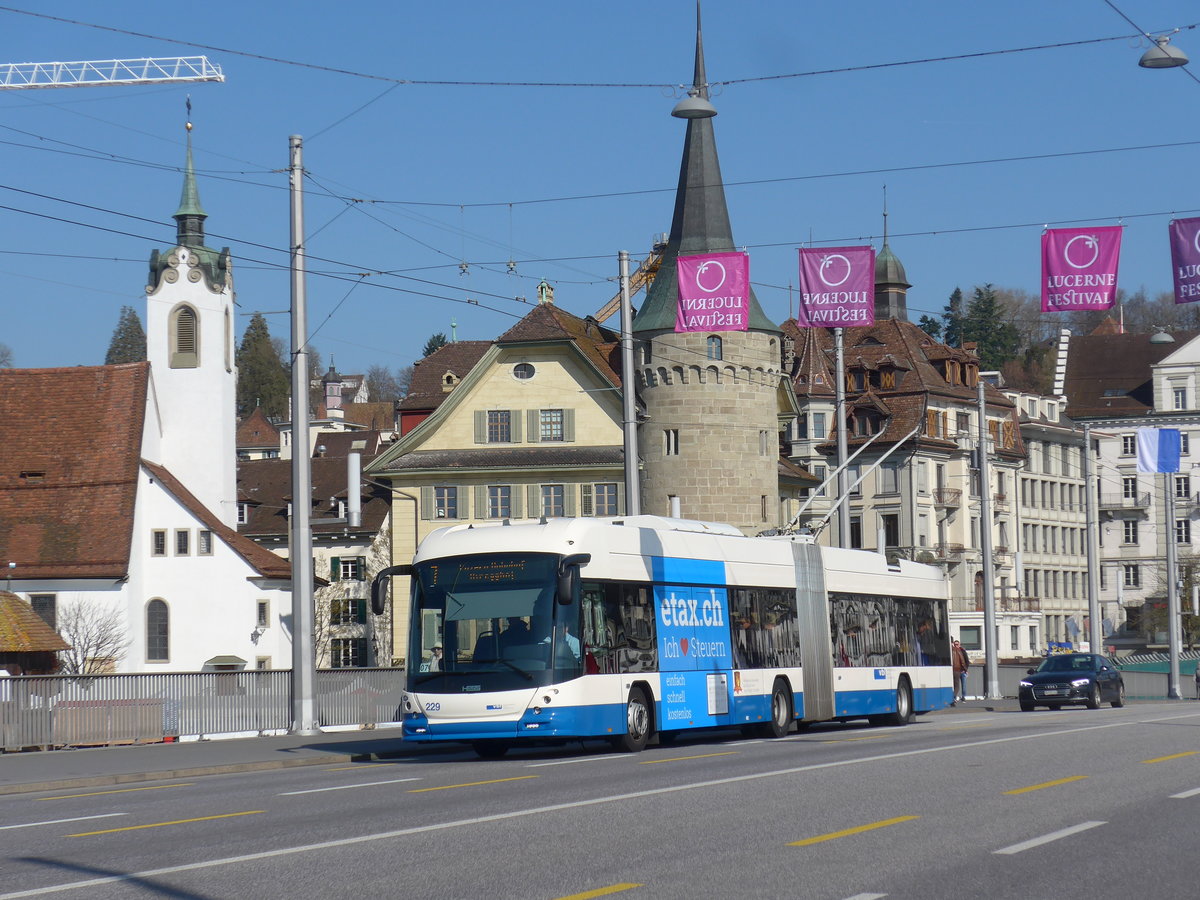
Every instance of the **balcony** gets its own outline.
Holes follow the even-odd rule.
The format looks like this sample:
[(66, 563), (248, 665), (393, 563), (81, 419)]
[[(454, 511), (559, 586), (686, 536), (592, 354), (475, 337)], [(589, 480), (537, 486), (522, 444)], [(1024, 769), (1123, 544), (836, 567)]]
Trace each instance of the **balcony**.
[(961, 504), (961, 499), (962, 493), (961, 489), (951, 488), (936, 488), (933, 492), (933, 496), (935, 505), (941, 507), (949, 507), (958, 508)]
[(993, 513), (997, 514), (1009, 512), (1009, 500), (1006, 494), (1000, 493), (993, 494)]
[(1194, 495), (1181, 496), (1175, 495), (1174, 502), (1176, 512), (1180, 514), (1190, 514), (1200, 511), (1200, 494), (1192, 494)]
[[(1040, 612), (1040, 598), (1034, 597), (996, 597), (995, 609), (999, 612)], [(982, 599), (975, 599), (974, 604), (974, 611), (979, 612), (985, 611)]]
[(963, 561), (964, 548), (963, 544), (946, 543), (939, 543), (930, 548), (933, 553), (937, 561), (951, 563)]
[(1103, 511), (1146, 511), (1150, 505), (1151, 496), (1150, 492), (1139, 492), (1132, 496), (1126, 496), (1122, 494), (1100, 495), (1099, 507)]

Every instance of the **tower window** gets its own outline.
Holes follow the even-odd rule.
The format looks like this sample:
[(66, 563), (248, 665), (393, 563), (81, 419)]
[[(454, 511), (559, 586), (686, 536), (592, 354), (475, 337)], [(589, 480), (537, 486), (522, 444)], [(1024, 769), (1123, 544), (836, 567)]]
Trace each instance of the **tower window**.
[(198, 347), (198, 318), (195, 310), (185, 305), (179, 307), (171, 314), (169, 328), (170, 351), (169, 364), (171, 368), (194, 368), (199, 366)]
[(713, 360), (719, 360), (723, 359), (723, 346), (722, 339), (717, 336), (709, 336), (707, 339), (707, 358)]

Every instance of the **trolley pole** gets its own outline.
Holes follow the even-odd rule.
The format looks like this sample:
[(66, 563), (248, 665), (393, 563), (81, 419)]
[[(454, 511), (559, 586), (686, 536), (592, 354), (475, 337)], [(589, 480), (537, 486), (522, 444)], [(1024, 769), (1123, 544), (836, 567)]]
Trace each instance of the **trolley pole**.
[(978, 462), (980, 501), (980, 540), (983, 575), (982, 583), (984, 614), (985, 678), (985, 699), (1000, 699), (998, 680), (998, 639), (996, 619), (992, 536), (989, 453), (985, 393), (986, 384), (981, 378), (977, 385), (978, 409)]
[(621, 336), (622, 388), (624, 448), (625, 515), (635, 516), (640, 514), (640, 481), (638, 439), (636, 415), (636, 385), (632, 331), (632, 309), (630, 289), (629, 256), (627, 251), (621, 250), (618, 255), (619, 260)]

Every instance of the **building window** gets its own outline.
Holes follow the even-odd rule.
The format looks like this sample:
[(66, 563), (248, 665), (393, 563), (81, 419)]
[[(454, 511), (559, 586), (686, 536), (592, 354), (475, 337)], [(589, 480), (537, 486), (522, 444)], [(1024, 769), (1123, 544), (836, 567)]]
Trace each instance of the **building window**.
[(679, 433), (678, 429), (666, 429), (663, 431), (664, 443), (664, 455), (669, 456), (679, 455)]
[(982, 650), (981, 635), (982, 630), (980, 626), (963, 626), (960, 628), (959, 639), (964, 649), (969, 650)]
[(1187, 432), (1181, 431), (1180, 434), (1180, 451), (1181, 455), (1190, 455), (1189, 446), (1189, 436)]
[(457, 486), (435, 486), (434, 491), (434, 517), (439, 518), (458, 519)]
[(862, 521), (860, 516), (852, 516), (850, 522), (850, 547), (853, 549), (862, 549)]
[(1020, 649), (1019, 637), (1020, 633), (1020, 626), (1010, 626), (1010, 649), (1014, 651)]
[(592, 515), (605, 517), (618, 515), (618, 495), (616, 483), (598, 483), (592, 486)]
[(826, 490), (825, 483), (827, 472), (827, 467), (822, 464), (811, 464), (810, 469), (812, 474), (818, 481), (818, 488), (816, 492), (816, 496), (826, 496)]
[(1123, 521), (1123, 543), (1128, 544), (1138, 544), (1138, 521), (1134, 519), (1128, 519)]
[(1124, 476), (1122, 479), (1122, 495), (1123, 499), (1137, 499), (1137, 482), (1138, 480), (1136, 476)]
[(564, 413), (562, 409), (542, 409), (540, 413), (540, 442), (562, 442), (564, 438)]
[(1126, 434), (1121, 436), (1121, 456), (1136, 456), (1136, 434)]
[(51, 629), (57, 630), (57, 623), (56, 594), (30, 594), (30, 601), (33, 612), (39, 616)]
[(1177, 475), (1174, 479), (1174, 494), (1176, 498), (1183, 499), (1187, 499), (1190, 495), (1190, 475)]
[(270, 624), (270, 601), (267, 599), (259, 599), (256, 603), (256, 627), (262, 629), (268, 628)]
[(970, 414), (963, 412), (956, 412), (956, 430), (958, 434), (967, 434), (970, 429)]
[(565, 485), (560, 484), (541, 485), (542, 515), (546, 517), (560, 517), (564, 516)]
[(491, 485), (487, 487), (488, 497), (488, 517), (495, 519), (509, 518), (512, 514), (512, 488), (507, 485)]
[(271, 670), (271, 657), (261, 657), (256, 657), (255, 666), (256, 670), (263, 671)]
[(177, 529), (175, 532), (175, 556), (185, 556), (190, 554), (190, 531), (186, 529)]
[(1123, 579), (1125, 587), (1140, 587), (1140, 567), (1136, 564), (1127, 564), (1123, 566)]
[(147, 604), (146, 613), (146, 657), (148, 662), (169, 662), (169, 610), (167, 604), (162, 599), (153, 599)]
[(508, 443), (512, 441), (511, 420), (511, 410), (488, 410), (487, 415), (487, 443)]
[(163, 529), (156, 529), (152, 531), (152, 556), (161, 557), (167, 555), (167, 531)]
[(900, 488), (899, 485), (899, 465), (892, 463), (884, 463), (879, 470), (879, 493), (898, 493)]
[(248, 523), (248, 508), (249, 504), (245, 502), (237, 502), (237, 524), (242, 525)]
[(171, 313), (169, 324), (169, 368), (194, 368), (199, 365), (198, 354), (198, 344), (199, 336), (197, 312), (189, 306), (181, 305)]
[(213, 550), (212, 533), (210, 530), (202, 529), (197, 530), (197, 554), (204, 556), (212, 555)]
[(363, 581), (366, 577), (365, 557), (359, 556), (349, 556), (345, 557), (331, 557), (331, 581)]
[(723, 360), (723, 346), (722, 339), (717, 336), (709, 336), (706, 342), (707, 358), (711, 360)]
[(853, 464), (846, 467), (846, 476), (848, 492), (850, 497), (862, 497), (861, 470), (860, 464)]
[(1173, 408), (1176, 410), (1182, 410), (1187, 409), (1187, 393), (1186, 388), (1174, 388), (1172, 393), (1173, 399)]
[(359, 638), (335, 638), (330, 641), (330, 664), (331, 668), (362, 667), (366, 663), (366, 640)]
[(827, 436), (826, 417), (826, 413), (822, 412), (814, 412), (812, 415), (812, 438), (818, 440), (824, 440)]
[(330, 626), (339, 626), (364, 624), (366, 620), (365, 609), (365, 600), (361, 598), (334, 598), (330, 604)]
[(1190, 544), (1190, 519), (1183, 518), (1175, 520), (1175, 542), (1181, 544)]
[(513, 371), (514, 377), (519, 380), (528, 380), (533, 378), (535, 374), (535, 368), (532, 364), (526, 363), (520, 363), (514, 366)]
[(880, 521), (883, 526), (885, 545), (887, 547), (898, 547), (900, 543), (899, 514), (885, 514), (880, 516)]

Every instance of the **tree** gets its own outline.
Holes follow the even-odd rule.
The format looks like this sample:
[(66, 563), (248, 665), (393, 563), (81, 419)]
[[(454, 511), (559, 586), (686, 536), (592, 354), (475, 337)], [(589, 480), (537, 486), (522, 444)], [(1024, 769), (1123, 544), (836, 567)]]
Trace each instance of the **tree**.
[(12, 367), (14, 359), (12, 349), (7, 345), (3, 343), (0, 343), (0, 368)]
[(125, 656), (130, 643), (122, 616), (116, 607), (92, 601), (77, 600), (64, 603), (57, 613), (58, 632), (71, 648), (59, 652), (60, 673), (70, 675), (89, 675), (110, 673)]
[(941, 339), (942, 327), (940, 322), (934, 317), (927, 315), (922, 315), (918, 323), (918, 327), (936, 340)]
[(449, 343), (448, 339), (444, 333), (439, 332), (432, 335), (426, 342), (422, 351), (422, 358), (427, 357), (441, 347)]
[(257, 406), (261, 406), (266, 416), (283, 418), (289, 415), (290, 382), (287, 367), (261, 313), (255, 313), (248, 324), (237, 352), (236, 361), (238, 369), (237, 398), (238, 416), (248, 415)]
[(952, 347), (961, 347), (962, 339), (962, 328), (964, 315), (962, 290), (956, 287), (951, 295), (942, 315), (942, 320), (944, 324), (943, 335), (944, 343)]
[(402, 367), (394, 372), (381, 365), (373, 365), (367, 370), (366, 381), (369, 400), (374, 402), (395, 401), (402, 399), (407, 393), (408, 387), (411, 382), (412, 370), (411, 366)]
[(1018, 354), (1020, 339), (1017, 329), (1004, 315), (995, 291), (991, 284), (976, 287), (961, 323), (961, 341), (976, 341), (981, 368), (988, 370), (998, 369)]
[(106, 365), (140, 362), (147, 360), (147, 341), (145, 332), (136, 310), (131, 306), (126, 305), (121, 308), (118, 323), (112, 335), (105, 359)]

